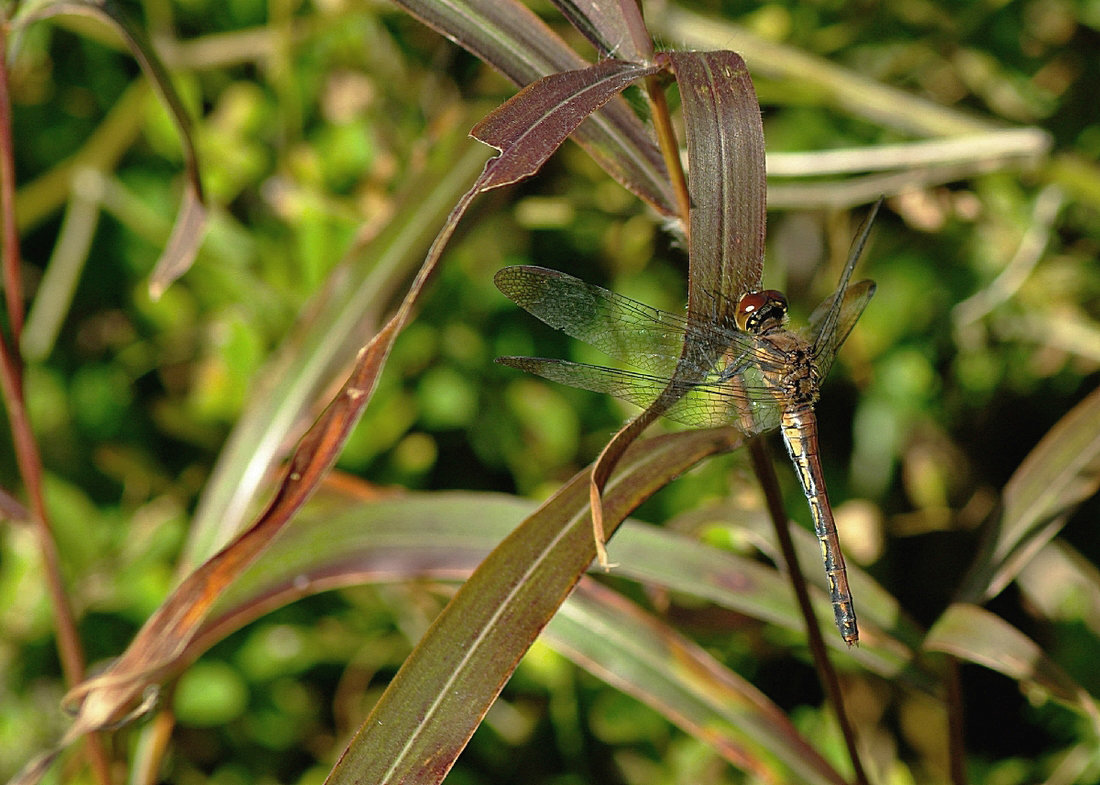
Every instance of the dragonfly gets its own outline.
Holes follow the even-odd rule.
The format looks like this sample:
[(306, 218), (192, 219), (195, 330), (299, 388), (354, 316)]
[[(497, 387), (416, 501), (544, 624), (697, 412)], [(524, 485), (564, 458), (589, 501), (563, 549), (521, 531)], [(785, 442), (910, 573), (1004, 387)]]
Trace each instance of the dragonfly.
[(508, 356), (495, 361), (567, 385), (614, 396), (644, 408), (659, 399), (670, 401), (661, 413), (667, 418), (692, 427), (734, 425), (749, 438), (779, 429), (808, 504), (822, 555), (836, 626), (848, 647), (858, 642), (858, 624), (847, 577), (846, 568), (819, 458), (817, 421), (814, 410), (823, 382), (839, 350), (875, 292), (875, 283), (867, 280), (848, 285), (878, 208), (876, 204), (862, 227), (846, 263), (837, 290), (813, 312), (804, 330), (788, 330), (787, 300), (779, 290), (744, 291), (732, 309), (715, 308), (730, 315), (717, 323), (663, 311), (558, 271), (534, 266), (511, 266), (498, 271), (493, 280), (501, 293), (546, 324), (594, 347), (637, 371), (555, 359)]

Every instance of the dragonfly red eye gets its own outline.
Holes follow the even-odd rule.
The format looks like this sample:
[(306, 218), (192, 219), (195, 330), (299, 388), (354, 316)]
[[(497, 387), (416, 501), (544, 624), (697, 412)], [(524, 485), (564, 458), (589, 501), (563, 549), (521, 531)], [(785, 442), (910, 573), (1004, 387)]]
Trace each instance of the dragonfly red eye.
[(787, 302), (784, 294), (776, 290), (766, 290), (744, 294), (739, 301), (735, 316), (736, 325), (740, 330), (755, 334), (762, 334), (782, 326), (787, 316)]

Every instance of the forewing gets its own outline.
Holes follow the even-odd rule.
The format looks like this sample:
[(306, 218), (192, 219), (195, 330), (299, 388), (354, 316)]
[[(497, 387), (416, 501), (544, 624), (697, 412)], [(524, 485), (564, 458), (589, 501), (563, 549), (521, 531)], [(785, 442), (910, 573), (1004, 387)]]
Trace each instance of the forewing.
[[(514, 266), (501, 269), (494, 277), (495, 284), (505, 296), (550, 326), (599, 349), (615, 359), (649, 372), (671, 376), (681, 353), (688, 324), (684, 318), (641, 303), (555, 270), (533, 266)], [(692, 378), (702, 378), (710, 369), (707, 363), (736, 338), (719, 331), (692, 330), (693, 346), (701, 345), (690, 370)]]
[(496, 362), (541, 376), (550, 380), (578, 388), (611, 395), (645, 409), (660, 396), (671, 393), (679, 398), (662, 413), (665, 417), (692, 427), (706, 427), (718, 425), (734, 425), (750, 436), (771, 430), (778, 426), (779, 414), (774, 392), (765, 386), (750, 386), (740, 377), (724, 381), (691, 382), (665, 379), (647, 374), (555, 359), (520, 357), (499, 357)]
[(848, 284), (868, 238), (872, 224), (883, 201), (881, 196), (873, 205), (862, 225), (850, 251), (849, 256), (834, 295), (817, 308), (810, 319), (809, 333), (820, 378), (824, 379), (840, 346), (846, 338), (874, 292), (874, 282), (864, 281), (849, 288)]
[(833, 311), (840, 292), (818, 306), (809, 319), (809, 332), (814, 349), (815, 364), (821, 379), (825, 379), (840, 347), (848, 336), (875, 292), (876, 284), (868, 279), (849, 286), (844, 292), (839, 307), (835, 309), (837, 314), (831, 334), (825, 334), (824, 330), (826, 317)]

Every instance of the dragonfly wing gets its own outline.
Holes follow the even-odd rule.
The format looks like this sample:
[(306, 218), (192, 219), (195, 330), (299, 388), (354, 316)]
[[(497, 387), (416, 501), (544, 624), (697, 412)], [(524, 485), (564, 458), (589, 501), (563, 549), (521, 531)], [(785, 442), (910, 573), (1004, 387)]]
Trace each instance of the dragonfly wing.
[(647, 374), (555, 359), (520, 357), (499, 357), (496, 362), (539, 375), (553, 381), (591, 391), (609, 394), (645, 409), (669, 388), (678, 398), (662, 414), (670, 419), (692, 427), (705, 427), (719, 425), (734, 425), (750, 436), (779, 427), (779, 406), (770, 388), (738, 385), (739, 380), (716, 382), (694, 382), (665, 379)]
[(704, 376), (730, 340), (721, 333), (690, 329), (684, 318), (641, 303), (555, 270), (532, 266), (515, 266), (502, 269), (494, 276), (494, 282), (505, 296), (547, 324), (595, 347), (616, 359), (647, 371), (671, 376), (681, 355), (686, 335), (690, 334), (693, 349), (688, 357), (692, 367), (680, 369), (676, 375), (697, 378)]
[(845, 290), (837, 311), (837, 316), (830, 334), (823, 333), (826, 314), (832, 310), (838, 295), (834, 296), (820, 305), (811, 316), (809, 322), (809, 331), (813, 347), (813, 353), (820, 378), (825, 379), (840, 347), (846, 339), (874, 294), (876, 290), (876, 284), (868, 279), (852, 285)]
[(846, 338), (874, 292), (874, 282), (864, 281), (849, 287), (848, 283), (868, 238), (872, 224), (883, 201), (881, 197), (875, 203), (863, 223), (852, 246), (835, 294), (817, 308), (810, 318), (809, 327), (815, 361), (820, 377), (824, 379), (840, 346)]
[[(839, 298), (839, 293), (846, 291), (854, 268), (857, 263), (868, 238), (872, 224), (883, 201), (881, 197), (873, 206), (867, 217), (862, 224), (857, 237), (850, 250), (848, 258), (835, 293), (830, 299), (826, 301), (827, 305), (820, 319), (820, 326), (815, 328), (814, 334), (818, 336), (825, 336), (825, 342), (835, 329), (840, 315), (840, 309), (842, 302)], [(813, 316), (817, 317), (817, 310)]]

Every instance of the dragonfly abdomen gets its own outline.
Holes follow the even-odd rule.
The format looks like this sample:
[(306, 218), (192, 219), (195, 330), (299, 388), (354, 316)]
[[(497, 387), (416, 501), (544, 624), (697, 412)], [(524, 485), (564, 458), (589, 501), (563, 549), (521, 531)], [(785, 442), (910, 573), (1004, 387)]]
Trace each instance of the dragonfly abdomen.
[(809, 405), (785, 410), (781, 416), (781, 432), (790, 457), (794, 465), (809, 505), (816, 535), (820, 543), (829, 591), (837, 627), (846, 643), (850, 646), (859, 641), (858, 626), (847, 578), (845, 563), (819, 460), (816, 416)]

